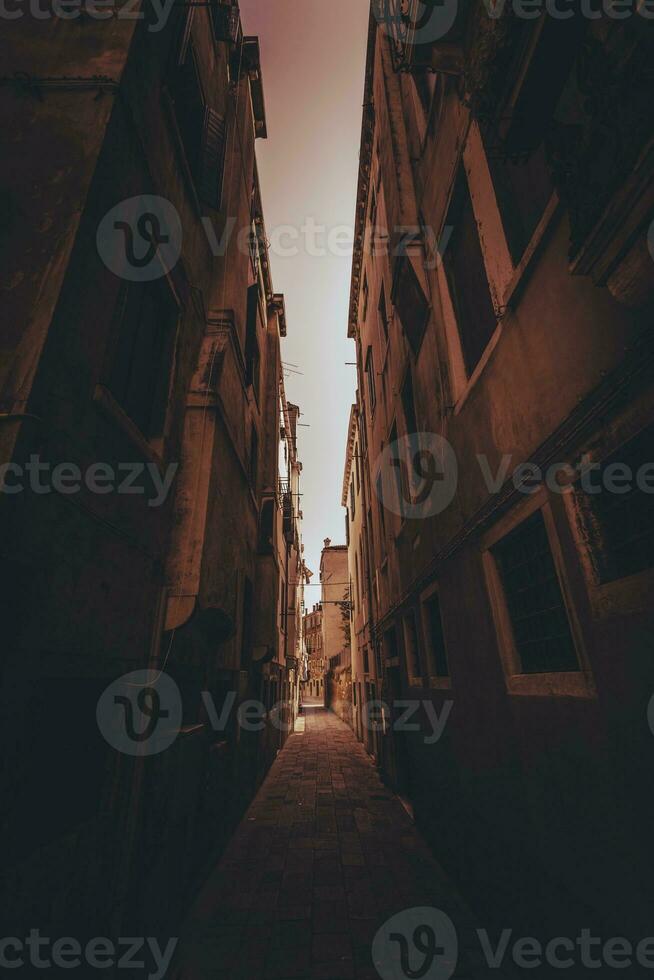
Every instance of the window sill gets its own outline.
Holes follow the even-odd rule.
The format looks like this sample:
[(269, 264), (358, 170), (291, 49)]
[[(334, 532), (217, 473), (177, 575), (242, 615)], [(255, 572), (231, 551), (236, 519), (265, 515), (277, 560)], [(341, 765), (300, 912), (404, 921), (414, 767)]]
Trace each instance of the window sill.
[(592, 679), (583, 672), (559, 672), (555, 673), (544, 673), (506, 676), (507, 691), (510, 695), (523, 696), (554, 697), (567, 697), (585, 699), (592, 699), (596, 697), (596, 690)]
[(472, 374), (471, 374), (465, 387), (459, 396), (454, 406), (453, 414), (456, 416), (461, 412), (484, 371), (487, 364), (501, 337), (503, 325), (502, 321), (500, 320)]
[(428, 680), (428, 688), (435, 690), (452, 690), (452, 682), (450, 677), (434, 676), (430, 676)]
[[(93, 399), (99, 410), (119, 429), (124, 433), (131, 443), (142, 455), (147, 461), (156, 465), (162, 476), (164, 471), (164, 461), (163, 457), (146, 438), (141, 431), (125, 412), (108, 389), (103, 384), (97, 384), (94, 391)], [(164, 440), (157, 440), (159, 444)]]

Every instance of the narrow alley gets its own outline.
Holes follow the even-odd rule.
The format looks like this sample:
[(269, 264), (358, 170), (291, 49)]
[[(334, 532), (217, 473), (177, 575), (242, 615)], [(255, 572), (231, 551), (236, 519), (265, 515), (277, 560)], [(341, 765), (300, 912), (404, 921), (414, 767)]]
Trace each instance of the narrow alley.
[[(224, 854), (195, 903), (180, 942), (174, 980), (301, 980), (365, 980), (394, 975), (383, 960), (391, 951), (383, 943), (378, 974), (372, 960), (373, 939), (389, 917), (416, 907), (434, 906), (448, 914), (455, 923), (462, 946), (473, 927), (471, 914), (433, 857), (397, 797), (384, 787), (369, 757), (348, 726), (316, 702), (307, 701), (296, 732), (290, 736)], [(472, 950), (461, 949), (456, 977), (475, 978), (487, 975)]]
[(140, 980), (557, 980), (562, 969), (578, 980), (621, 968), (628, 980), (654, 976), (654, 844), (651, 791), (654, 741), (654, 0), (101, 0), (0, 0), (0, 116), (6, 137), (0, 159), (0, 733), (0, 974)]

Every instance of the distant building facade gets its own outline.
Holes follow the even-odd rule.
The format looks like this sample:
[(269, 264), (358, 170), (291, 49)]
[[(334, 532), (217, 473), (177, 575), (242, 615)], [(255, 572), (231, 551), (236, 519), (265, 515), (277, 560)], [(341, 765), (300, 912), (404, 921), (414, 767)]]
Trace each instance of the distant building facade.
[[(653, 847), (644, 822), (643, 760), (653, 761), (654, 741), (646, 719), (654, 685), (653, 636), (654, 512), (648, 481), (654, 455), (653, 304), (654, 125), (646, 91), (653, 61), (652, 29), (636, 16), (625, 22), (585, 17), (520, 19), (508, 8), (491, 18), (483, 2), (460, 5), (452, 29), (435, 41), (411, 19), (419, 4), (373, 3), (368, 43), (349, 331), (356, 344), (359, 394), (350, 424), (343, 496), (349, 520), (355, 720), (374, 694), (390, 706), (371, 743), (387, 780), (410, 803), (422, 828), (498, 922), (554, 921), (561, 935), (589, 909), (619, 936), (626, 927), (645, 936), (653, 892), (638, 870)], [(397, 702), (417, 705), (409, 727), (398, 725)], [(433, 738), (433, 714), (448, 721)]]
[(349, 725), (352, 721), (351, 694), (350, 600), (350, 590), (348, 574), (348, 554), (346, 545), (332, 545), (330, 539), (326, 537), (321, 555), (320, 570), (322, 621), (322, 647), (325, 670), (325, 703)]
[(325, 663), (323, 651), (322, 620), (322, 606), (318, 603), (313, 606), (311, 611), (306, 613), (304, 619), (304, 637), (308, 661), (308, 675), (304, 690), (309, 697), (324, 698), (324, 683)]

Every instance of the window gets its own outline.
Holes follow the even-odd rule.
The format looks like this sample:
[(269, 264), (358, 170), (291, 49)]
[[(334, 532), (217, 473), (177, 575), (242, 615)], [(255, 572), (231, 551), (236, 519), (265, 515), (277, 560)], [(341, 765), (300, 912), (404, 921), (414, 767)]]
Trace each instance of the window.
[(257, 284), (248, 287), (247, 300), (246, 339), (245, 348), (246, 376), (246, 384), (251, 385), (256, 398), (259, 399), (260, 368), (260, 353), (258, 337), (259, 295), (259, 288)]
[(376, 486), (379, 510), (380, 532), (380, 551), (383, 558), (386, 553), (386, 533), (385, 516), (383, 498), (382, 474), (377, 477)]
[(435, 593), (423, 603), (423, 609), (430, 661), (431, 672), (433, 676), (445, 678), (449, 677), (449, 670), (444, 639), (439, 596)]
[(402, 403), (407, 435), (412, 435), (416, 433), (418, 429), (414, 400), (414, 395), (411, 370), (409, 366), (407, 371), (401, 393), (401, 399)]
[(378, 204), (377, 197), (377, 192), (374, 184), (371, 189), (370, 221), (373, 236), (375, 234)]
[[(395, 479), (397, 498), (397, 508), (402, 519), (404, 519), (405, 513), (404, 508), (405, 504), (410, 498), (410, 490), (405, 484), (404, 479), (408, 472), (408, 468), (403, 464), (403, 460), (394, 457), (391, 461)], [(398, 441), (397, 425), (394, 423), (393, 427), (390, 434), (390, 446), (396, 445)]]
[(254, 422), (251, 422), (251, 428), (250, 445), (249, 468), (248, 476), (253, 490), (256, 492), (257, 487), (258, 467), (259, 440), (257, 430)]
[(523, 674), (533, 673), (577, 671), (579, 666), (567, 613), (552, 555), (542, 511), (538, 511), (502, 539), (492, 550), (503, 588), (513, 633), (513, 637)]
[(379, 297), (378, 308), (379, 317), (382, 328), (384, 339), (388, 341), (388, 317), (386, 299), (384, 284), (382, 283)]
[(429, 303), (425, 295), (409, 258), (405, 256), (399, 259), (393, 289), (393, 301), (402, 324), (403, 329), (414, 355), (418, 353), (429, 320), (430, 310)]
[(275, 504), (274, 499), (270, 498), (263, 501), (260, 514), (259, 531), (259, 554), (273, 554), (274, 528)]
[(406, 659), (407, 670), (410, 678), (416, 679), (422, 677), (422, 670), (415, 614), (412, 612), (404, 617), (403, 622)]
[(124, 283), (115, 314), (116, 340), (107, 386), (120, 406), (148, 440), (163, 437), (170, 384), (177, 322), (179, 310), (172, 293), (165, 280), (147, 283)]
[(497, 326), (497, 319), (490, 292), (475, 218), (466, 177), (462, 167), (457, 177), (446, 222), (453, 229), (449, 244), (444, 255), (444, 263), (450, 294), (458, 325), (465, 364), (468, 375), (472, 374)]
[(198, 196), (202, 201), (217, 209), (221, 206), (226, 147), (226, 126), (224, 118), (205, 104), (193, 44), (189, 40), (183, 60), (176, 68), (170, 84), (170, 90), (175, 112), (175, 118), (188, 170)]
[(347, 507), (345, 509), (345, 524), (346, 544), (349, 548), (350, 540), (350, 532), (349, 517)]
[(360, 578), (359, 565), (358, 550), (355, 554), (355, 583), (356, 589), (355, 596), (357, 601), (357, 605), (360, 605)]
[(287, 599), (286, 584), (283, 578), (280, 578), (280, 627), (282, 632), (286, 633), (287, 605)]
[(350, 489), (350, 512), (351, 520), (353, 521), (355, 517), (355, 493), (354, 480), (355, 479), (351, 478)]
[(388, 666), (397, 666), (399, 663), (397, 636), (395, 627), (391, 627), (384, 635), (385, 653)]
[(252, 629), (254, 610), (254, 591), (252, 583), (246, 575), (244, 580), (242, 618), (242, 664), (247, 665), (250, 660), (252, 649), (253, 630)]
[[(581, 33), (586, 28), (582, 17), (561, 20), (548, 18), (542, 26), (539, 37), (510, 113), (502, 112), (501, 119), (482, 125), (482, 134), (510, 251), (514, 263), (518, 263), (531, 239), (553, 193), (554, 187), (547, 158), (547, 140), (556, 111), (580, 47)], [(513, 68), (514, 77), (523, 71), (524, 48), (520, 44), (516, 48), (518, 53)], [(577, 93), (574, 101), (579, 105), (584, 97)], [(528, 37), (534, 26), (525, 24)]]
[(433, 97), (437, 82), (437, 78), (433, 73), (416, 71), (411, 74), (412, 79), (425, 116), (429, 114)]
[(654, 456), (654, 426), (649, 426), (601, 463), (600, 469), (587, 475), (584, 480), (587, 490), (578, 484), (576, 488), (576, 501), (586, 528), (586, 537), (591, 543), (591, 556), (599, 584), (611, 582), (654, 567), (654, 504), (651, 491), (647, 493), (642, 487), (651, 486)]
[(369, 674), (369, 654), (367, 646), (364, 646), (362, 651), (363, 667), (364, 674)]
[(363, 287), (362, 286), (363, 298), (362, 322), (365, 322), (367, 318), (367, 314), (369, 298), (369, 289), (367, 276), (364, 272)]
[(370, 413), (373, 414), (376, 406), (376, 392), (375, 383), (374, 364), (372, 347), (369, 346), (366, 357), (365, 370), (367, 382), (369, 401)]
[(214, 36), (216, 41), (221, 42), (236, 43), (238, 37), (239, 17), (239, 8), (237, 3), (232, 3), (231, 0), (210, 0), (210, 11)]

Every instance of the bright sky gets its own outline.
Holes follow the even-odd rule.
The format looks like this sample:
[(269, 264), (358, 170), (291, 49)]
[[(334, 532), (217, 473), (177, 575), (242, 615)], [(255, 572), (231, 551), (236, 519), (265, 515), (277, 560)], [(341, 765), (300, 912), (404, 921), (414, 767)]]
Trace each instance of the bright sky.
[[(327, 230), (344, 225), (352, 229), (355, 209), (369, 0), (240, 0), (244, 32), (260, 37), (268, 139), (256, 142), (268, 238), (281, 244), (281, 251), (297, 251), (297, 256), (284, 255), (273, 245), (271, 257), (274, 289), (285, 294), (289, 338), (282, 342), (282, 358), (303, 373), (286, 375), (286, 396), (304, 412), (300, 422), (311, 427), (299, 429), (298, 449), (303, 464), (302, 501), (305, 556), (316, 582), (323, 539), (330, 536), (334, 543), (344, 543), (344, 512), (340, 505), (348, 419), (356, 383), (356, 369), (344, 363), (355, 360), (354, 345), (347, 337), (351, 257), (351, 245), (336, 244), (341, 254), (311, 255), (308, 250), (327, 252)], [(302, 233), (298, 232), (311, 219), (326, 232)], [(280, 231), (282, 225), (298, 229), (296, 240)], [(307, 606), (319, 599), (319, 588), (311, 588)]]

